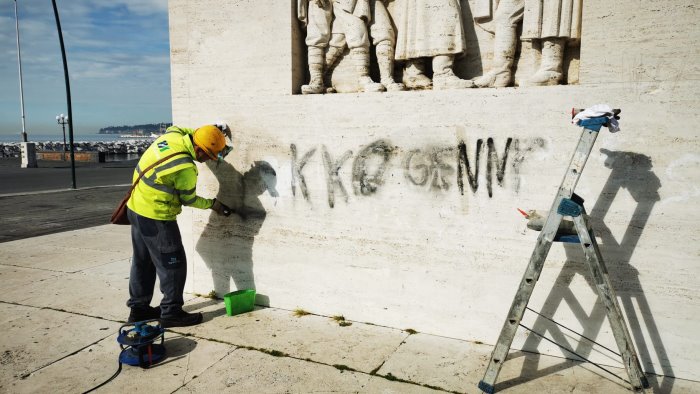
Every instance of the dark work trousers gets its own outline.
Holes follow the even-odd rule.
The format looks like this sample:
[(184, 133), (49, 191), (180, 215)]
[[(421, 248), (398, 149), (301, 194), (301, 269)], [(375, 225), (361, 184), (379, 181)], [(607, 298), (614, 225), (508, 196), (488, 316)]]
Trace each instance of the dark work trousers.
[(127, 213), (131, 226), (133, 253), (129, 282), (129, 290), (130, 298), (126, 305), (131, 308), (148, 307), (152, 299), (157, 274), (160, 284), (160, 289), (163, 294), (163, 298), (160, 305), (161, 309), (161, 317), (166, 318), (175, 316), (182, 311), (183, 295), (187, 273), (186, 258), (177, 221), (163, 221), (151, 219), (137, 214), (129, 209)]

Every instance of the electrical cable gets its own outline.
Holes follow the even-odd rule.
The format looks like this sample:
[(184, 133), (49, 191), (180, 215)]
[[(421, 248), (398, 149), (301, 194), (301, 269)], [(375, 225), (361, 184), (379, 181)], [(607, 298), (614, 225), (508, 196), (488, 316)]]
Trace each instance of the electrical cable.
[(110, 382), (117, 377), (120, 373), (122, 369), (122, 364), (120, 360), (118, 363), (118, 368), (116, 372), (108, 379), (102, 383), (97, 386), (94, 387), (89, 390), (84, 392), (83, 394), (87, 394), (94, 391)]

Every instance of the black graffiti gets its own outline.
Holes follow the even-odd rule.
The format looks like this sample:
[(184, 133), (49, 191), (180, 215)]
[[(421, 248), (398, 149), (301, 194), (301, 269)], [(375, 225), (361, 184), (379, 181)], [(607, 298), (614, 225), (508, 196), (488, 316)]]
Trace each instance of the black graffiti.
[[(457, 177), (457, 183), (461, 194), (464, 195), (464, 176), (466, 175), (469, 186), (474, 193), (478, 190), (479, 184), (479, 173), (481, 153), (483, 149), (483, 139), (478, 139), (476, 143), (476, 148), (474, 156), (474, 169), (473, 173), (467, 150), (466, 144), (463, 140), (458, 145), (458, 155), (457, 162), (458, 166)], [(509, 153), (513, 139), (509, 137), (506, 141), (502, 157), (499, 159), (493, 138), (488, 138), (486, 143), (488, 152), (487, 153), (486, 173), (487, 191), (489, 197), (493, 197), (493, 181), (494, 175), (499, 186), (503, 186), (508, 158)]]
[[(473, 194), (479, 190), (479, 174), (484, 148), (486, 148), (485, 178), (488, 196), (493, 198), (494, 179), (499, 186), (504, 187), (507, 169), (512, 168), (513, 187), (517, 193), (520, 186), (520, 168), (527, 154), (545, 147), (545, 141), (540, 138), (522, 141), (507, 137), (501, 155), (497, 149), (494, 138), (487, 138), (485, 144), (483, 139), (477, 139), (473, 155), (469, 155), (467, 143), (460, 140), (456, 148), (447, 146), (409, 150), (403, 158), (403, 173), (409, 184), (428, 188), (437, 192), (442, 192), (450, 189), (455, 167), (450, 161), (455, 159), (458, 190), (462, 196), (465, 192), (465, 179)], [(369, 196), (375, 194), (385, 182), (385, 174), (392, 164), (391, 158), (401, 149), (391, 145), (390, 141), (381, 139), (361, 148), (353, 162), (351, 180), (355, 196)], [(328, 196), (328, 203), (331, 208), (335, 207), (337, 197), (343, 199), (347, 204), (349, 196), (340, 174), (344, 165), (354, 155), (350, 149), (346, 151), (335, 161), (326, 146), (321, 145), (322, 159), (325, 170), (325, 178)], [(304, 199), (310, 201), (308, 187), (302, 171), (318, 148), (309, 149), (299, 160), (296, 144), (291, 144), (292, 168), (292, 193), (295, 197), (297, 185)]]
[(520, 176), (520, 169), (526, 157), (534, 151), (545, 148), (546, 144), (545, 140), (541, 138), (533, 138), (535, 139), (523, 140), (517, 139), (513, 140), (513, 149), (514, 153), (511, 166), (513, 175), (512, 179), (514, 180), (513, 185), (513, 189), (517, 194), (520, 190), (520, 185), (521, 181)]
[[(390, 158), (395, 149), (391, 145), (388, 140), (378, 140), (361, 149), (354, 161), (352, 183), (355, 195), (370, 195), (377, 192), (379, 186), (383, 184), (384, 180), (384, 173), (387, 169)], [(379, 163), (375, 162), (379, 159)]]
[(479, 164), (483, 143), (483, 139), (478, 139), (476, 144), (474, 170), (473, 173), (470, 163), (465, 142), (461, 140), (458, 145), (457, 172), (457, 180), (458, 188), (461, 194), (464, 195), (464, 173), (466, 172), (467, 179), (472, 191), (474, 193), (478, 190), (479, 182), (478, 184)]
[(513, 138), (507, 138), (502, 159), (500, 161), (494, 145), (494, 142), (492, 138), (488, 138), (487, 141), (488, 153), (487, 170), (487, 189), (489, 197), (493, 197), (492, 184), (494, 166), (496, 169), (496, 179), (499, 186), (503, 186), (504, 177), (508, 155)]
[(327, 178), (328, 202), (330, 207), (333, 208), (335, 204), (335, 191), (338, 190), (346, 202), (348, 201), (348, 194), (339, 176), (339, 172), (343, 165), (352, 155), (352, 151), (348, 150), (337, 161), (333, 161), (325, 145), (322, 147), (323, 153), (324, 164), (327, 174)]
[(295, 144), (291, 144), (292, 162), (292, 194), (296, 197), (296, 190), (297, 182), (299, 185), (304, 199), (309, 200), (309, 195), (308, 190), (305, 179), (302, 173), (303, 168), (306, 164), (310, 158), (315, 152), (317, 148), (314, 148), (309, 151), (303, 156), (301, 160), (297, 160), (297, 149)]
[(430, 189), (448, 190), (450, 186), (449, 178), (455, 170), (452, 166), (444, 162), (444, 158), (446, 154), (453, 154), (454, 148), (449, 147), (443, 148), (433, 148), (426, 152), (416, 149), (409, 152), (404, 163), (404, 172), (406, 179), (416, 186), (425, 186), (430, 179)]

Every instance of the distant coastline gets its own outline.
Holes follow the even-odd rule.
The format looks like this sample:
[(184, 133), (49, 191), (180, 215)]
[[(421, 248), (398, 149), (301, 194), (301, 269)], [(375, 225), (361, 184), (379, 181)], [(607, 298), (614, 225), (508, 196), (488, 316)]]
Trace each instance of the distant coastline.
[[(74, 142), (111, 142), (128, 140), (130, 138), (125, 138), (118, 134), (76, 134), (74, 137)], [(28, 135), (28, 141), (36, 143), (45, 142), (63, 143), (63, 135), (59, 133), (49, 134), (30, 133)], [(0, 143), (5, 143), (5, 144), (22, 142), (21, 134), (0, 134)], [(150, 136), (140, 137), (137, 139), (154, 139)], [(68, 136), (66, 136), (66, 142), (68, 142)]]
[(110, 126), (99, 129), (98, 134), (118, 135), (137, 138), (163, 134), (168, 127), (172, 126), (172, 123), (151, 123), (153, 124), (130, 125), (114, 126)]

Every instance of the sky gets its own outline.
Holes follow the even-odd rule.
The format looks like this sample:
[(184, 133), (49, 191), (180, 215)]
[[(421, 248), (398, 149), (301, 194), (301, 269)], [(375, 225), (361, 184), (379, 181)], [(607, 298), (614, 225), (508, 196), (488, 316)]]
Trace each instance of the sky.
[[(167, 0), (56, 0), (65, 44), (70, 81), (74, 134), (95, 134), (101, 127), (166, 122), (171, 122), (169, 43)], [(63, 133), (56, 121), (56, 115), (67, 114), (66, 92), (60, 46), (51, 0), (17, 0), (18, 9), (25, 112), (25, 126), (30, 142), (33, 134)], [(0, 135), (16, 134), (21, 139), (21, 109), (14, 8), (15, 0), (0, 0)]]

